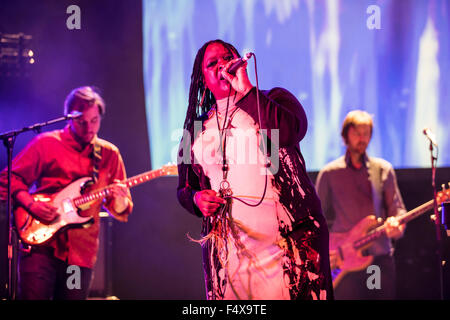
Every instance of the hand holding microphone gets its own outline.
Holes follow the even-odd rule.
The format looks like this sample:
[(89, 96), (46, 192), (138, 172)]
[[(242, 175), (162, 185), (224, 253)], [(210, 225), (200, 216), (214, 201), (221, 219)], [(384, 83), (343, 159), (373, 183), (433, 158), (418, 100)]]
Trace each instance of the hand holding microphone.
[(250, 59), (253, 55), (253, 53), (249, 52), (242, 57), (243, 58), (239, 58), (236, 60), (232, 60), (234, 61), (230, 67), (229, 68), (227, 72), (232, 75), (236, 74), (236, 72), (240, 67), (246, 63), (246, 61)]
[(221, 71), (221, 75), (231, 84), (234, 90), (245, 95), (247, 92), (253, 88), (253, 86), (250, 81), (246, 72), (247, 60), (252, 57), (253, 53), (249, 52), (241, 58), (238, 58), (228, 62), (225, 66)]

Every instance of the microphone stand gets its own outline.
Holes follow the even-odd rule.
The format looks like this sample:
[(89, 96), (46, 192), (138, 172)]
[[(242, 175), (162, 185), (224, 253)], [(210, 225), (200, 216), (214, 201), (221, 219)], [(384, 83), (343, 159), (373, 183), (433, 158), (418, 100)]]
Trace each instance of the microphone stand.
[(437, 193), (435, 181), (436, 171), (437, 155), (436, 158), (433, 154), (433, 144), (430, 140), (430, 146), (429, 148), (431, 155), (432, 183), (433, 195), (433, 205), (435, 220), (435, 225), (437, 245), (437, 252), (439, 267), (439, 279), (440, 299), (442, 300), (444, 299), (443, 294), (443, 265), (442, 267), (443, 259), (443, 242), (441, 232), (441, 219), (438, 207), (437, 198)]
[(79, 117), (82, 113), (77, 113), (75, 116), (72, 114), (42, 123), (38, 123), (18, 130), (15, 130), (0, 134), (0, 138), (7, 149), (7, 180), (8, 178), (7, 187), (7, 221), (8, 231), (4, 234), (8, 237), (7, 241), (8, 245), (7, 247), (8, 265), (8, 283), (6, 284), (7, 290), (7, 300), (15, 300), (17, 291), (17, 263), (18, 241), (18, 236), (13, 221), (11, 185), (12, 165), (12, 157), (14, 144), (17, 136), (23, 132), (34, 131), (37, 133), (41, 133), (42, 127), (56, 123)]

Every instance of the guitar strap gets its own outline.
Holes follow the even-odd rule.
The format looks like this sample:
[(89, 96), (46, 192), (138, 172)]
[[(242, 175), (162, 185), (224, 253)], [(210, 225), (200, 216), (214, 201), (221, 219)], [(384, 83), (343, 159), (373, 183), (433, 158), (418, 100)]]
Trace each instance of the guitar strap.
[[(368, 161), (369, 179), (372, 185), (372, 192), (373, 198), (374, 212), (377, 218), (381, 218), (385, 221), (387, 218), (387, 213), (386, 209), (382, 215), (384, 205), (383, 198), (383, 189), (382, 178), (381, 165)], [(392, 256), (394, 252), (394, 248), (390, 239), (388, 242), (389, 254)], [(379, 246), (376, 243), (375, 246)]]
[(99, 171), (99, 165), (102, 159), (101, 152), (101, 146), (99, 143), (97, 137), (93, 145), (92, 159), (93, 157), (93, 167), (92, 178), (94, 183), (96, 183), (98, 181)]
[(99, 166), (102, 159), (101, 152), (101, 146), (99, 143), (97, 138), (96, 137), (93, 143), (93, 147), (90, 156), (93, 162), (93, 167), (91, 177), (91, 179), (83, 183), (80, 189), (80, 193), (82, 194), (86, 192), (87, 188), (88, 188), (97, 183), (99, 176)]
[(374, 210), (374, 212), (377, 218), (381, 218), (385, 219), (386, 217), (382, 216), (382, 194), (381, 171), (381, 167), (368, 160), (367, 162), (368, 168), (369, 178), (372, 188), (372, 195)]

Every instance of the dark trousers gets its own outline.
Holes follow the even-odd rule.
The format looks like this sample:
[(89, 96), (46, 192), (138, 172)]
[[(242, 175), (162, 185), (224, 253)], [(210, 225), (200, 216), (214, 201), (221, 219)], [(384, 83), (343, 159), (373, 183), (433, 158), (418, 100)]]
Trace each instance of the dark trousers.
[(85, 300), (88, 296), (93, 273), (92, 269), (70, 265), (63, 261), (54, 257), (52, 248), (44, 247), (37, 247), (28, 252), (21, 252), (19, 259), (19, 272), (18, 299), (23, 300)]
[(395, 261), (393, 257), (389, 255), (384, 255), (380, 256), (376, 256), (371, 264), (379, 267), (380, 283), (380, 287), (370, 289), (367, 282), (371, 283), (370, 278), (374, 273), (368, 272), (367, 269), (360, 271), (350, 273), (344, 276), (334, 291), (336, 301), (337, 300), (392, 300), (396, 299)]

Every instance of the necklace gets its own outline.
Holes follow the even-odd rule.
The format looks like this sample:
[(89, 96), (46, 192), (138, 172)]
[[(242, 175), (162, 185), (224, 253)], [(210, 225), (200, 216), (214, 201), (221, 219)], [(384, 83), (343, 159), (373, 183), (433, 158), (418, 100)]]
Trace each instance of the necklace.
[(219, 194), (224, 198), (226, 197), (228, 198), (232, 196), (232, 192), (230, 183), (228, 182), (227, 177), (229, 171), (229, 167), (226, 156), (227, 136), (225, 130), (229, 129), (230, 123), (231, 125), (232, 115), (236, 112), (237, 108), (235, 108), (228, 119), (229, 104), (230, 96), (228, 96), (224, 120), (221, 129), (218, 114), (218, 107), (216, 104), (216, 120), (219, 133), (220, 149), (222, 153), (222, 166), (223, 178), (220, 184)]

